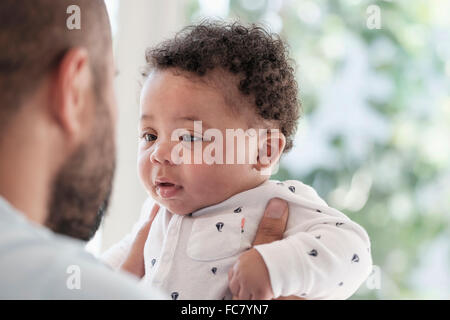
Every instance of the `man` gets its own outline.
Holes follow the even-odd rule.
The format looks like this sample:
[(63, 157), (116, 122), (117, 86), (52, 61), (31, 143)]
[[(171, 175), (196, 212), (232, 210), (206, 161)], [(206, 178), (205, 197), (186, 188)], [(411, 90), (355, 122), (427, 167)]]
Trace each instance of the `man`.
[[(1, 0), (0, 6), (0, 298), (43, 299), (149, 299), (162, 297), (159, 292), (147, 292), (137, 285), (137, 276), (142, 265), (142, 241), (151, 226), (151, 219), (141, 231), (122, 269), (127, 272), (113, 272), (85, 251), (83, 240), (91, 239), (107, 209), (115, 164), (115, 141), (116, 106), (113, 90), (114, 69), (109, 21), (104, 3), (99, 0), (39, 0), (29, 1)], [(258, 243), (270, 242), (281, 238), (287, 219), (287, 205), (276, 199), (266, 208), (267, 218), (261, 224), (261, 231), (255, 240)], [(75, 3), (82, 11), (81, 29), (68, 30), (66, 9)]]

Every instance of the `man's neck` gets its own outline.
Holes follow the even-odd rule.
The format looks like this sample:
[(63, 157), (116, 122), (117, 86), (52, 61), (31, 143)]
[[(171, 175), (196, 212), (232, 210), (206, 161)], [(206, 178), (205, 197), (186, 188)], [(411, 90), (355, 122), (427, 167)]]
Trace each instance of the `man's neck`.
[(43, 157), (44, 153), (36, 147), (31, 148), (26, 139), (29, 141), (37, 141), (32, 137), (26, 137), (26, 133), (23, 137), (19, 136), (5, 135), (9, 138), (0, 140), (0, 195), (13, 206), (24, 214), (28, 219), (40, 224), (44, 224), (47, 214), (47, 208), (50, 191), (51, 180), (48, 177), (48, 165)]

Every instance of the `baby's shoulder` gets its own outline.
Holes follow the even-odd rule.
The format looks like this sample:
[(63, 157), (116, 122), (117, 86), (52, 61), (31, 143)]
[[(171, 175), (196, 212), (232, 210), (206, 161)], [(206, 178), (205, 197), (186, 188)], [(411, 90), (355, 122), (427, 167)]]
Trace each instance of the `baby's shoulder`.
[(326, 202), (320, 197), (314, 188), (298, 180), (286, 180), (282, 181), (276, 180), (270, 180), (269, 186), (278, 193), (280, 192), (289, 198), (285, 200), (294, 200), (294, 202), (299, 201), (304, 201), (316, 204), (323, 206), (328, 206)]

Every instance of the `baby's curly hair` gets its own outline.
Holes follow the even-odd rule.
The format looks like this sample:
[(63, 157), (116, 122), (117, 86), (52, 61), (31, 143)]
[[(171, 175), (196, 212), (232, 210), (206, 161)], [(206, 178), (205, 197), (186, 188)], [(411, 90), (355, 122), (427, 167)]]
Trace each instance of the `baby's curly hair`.
[(293, 61), (288, 58), (288, 50), (286, 45), (277, 34), (271, 34), (262, 27), (254, 24), (245, 26), (237, 22), (229, 24), (217, 21), (203, 21), (202, 23), (184, 28), (172, 39), (164, 41), (155, 47), (147, 49), (146, 54), (147, 65), (142, 76), (146, 76), (153, 70), (165, 70), (171, 68), (203, 77), (210, 71), (220, 69), (227, 71), (234, 75), (236, 80), (236, 86), (240, 93), (247, 97), (261, 118), (277, 125), (279, 129), (286, 137), (286, 145), (283, 152), (289, 151), (292, 147), (300, 111), (297, 84), (294, 77)]

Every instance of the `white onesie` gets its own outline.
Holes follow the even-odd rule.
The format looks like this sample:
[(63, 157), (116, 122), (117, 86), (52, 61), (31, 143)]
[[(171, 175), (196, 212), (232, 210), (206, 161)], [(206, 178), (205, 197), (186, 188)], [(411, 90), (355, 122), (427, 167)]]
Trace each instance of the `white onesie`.
[[(293, 180), (283, 181), (268, 180), (258, 187), (239, 193), (218, 204), (200, 209), (189, 215), (183, 216), (172, 214), (162, 206), (154, 221), (144, 248), (145, 274), (143, 280), (149, 288), (157, 288), (167, 292), (167, 299), (231, 299), (231, 294), (228, 288), (228, 272), (240, 254), (251, 247), (260, 221), (269, 200), (275, 197), (287, 200), (289, 207), (289, 216), (285, 233), (282, 240), (255, 246), (263, 258), (268, 269), (274, 297), (293, 295), (308, 299), (346, 299), (354, 293), (371, 272), (372, 266), (369, 237), (364, 229), (341, 212), (328, 206), (312, 188), (298, 181)], [(140, 219), (129, 235), (104, 253), (103, 260), (114, 268), (118, 267), (125, 257), (139, 227), (147, 220), (155, 200), (149, 198), (144, 204)]]

